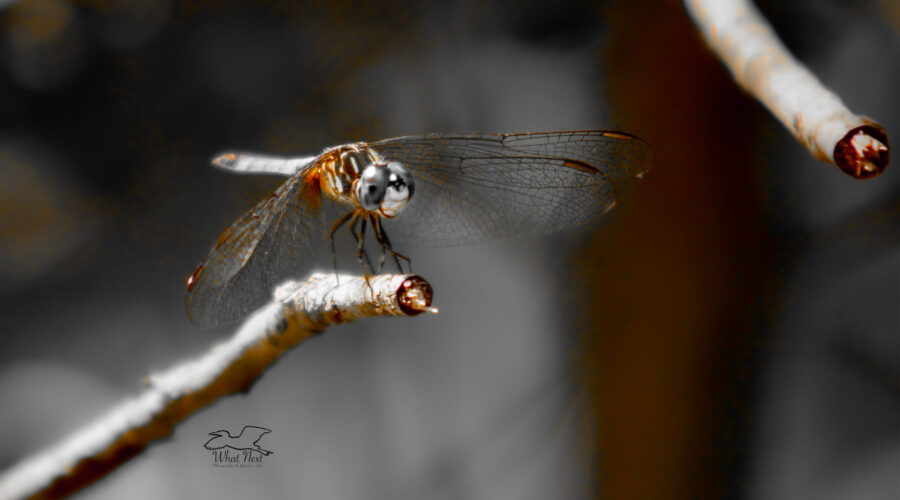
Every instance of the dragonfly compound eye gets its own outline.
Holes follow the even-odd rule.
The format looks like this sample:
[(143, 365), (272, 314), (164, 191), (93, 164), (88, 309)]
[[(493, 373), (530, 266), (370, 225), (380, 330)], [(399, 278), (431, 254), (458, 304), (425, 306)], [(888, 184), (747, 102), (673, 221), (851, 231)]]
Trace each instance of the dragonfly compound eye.
[(372, 211), (377, 210), (384, 200), (389, 181), (389, 173), (387, 167), (383, 165), (368, 165), (362, 172), (360, 176), (356, 191), (357, 200), (364, 209)]
[(383, 200), (380, 205), (380, 213), (384, 216), (389, 218), (394, 217), (399, 214), (413, 195), (415, 188), (413, 177), (405, 167), (399, 162), (391, 162), (387, 164), (388, 177), (387, 188)]

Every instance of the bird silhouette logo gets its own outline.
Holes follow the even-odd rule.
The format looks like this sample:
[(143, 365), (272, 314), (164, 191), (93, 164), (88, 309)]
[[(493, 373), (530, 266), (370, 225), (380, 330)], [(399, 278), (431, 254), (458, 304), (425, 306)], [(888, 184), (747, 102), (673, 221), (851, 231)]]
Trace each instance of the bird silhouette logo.
[(266, 428), (248, 425), (243, 427), (240, 433), (236, 436), (232, 435), (226, 430), (220, 430), (209, 433), (213, 438), (209, 439), (203, 446), (209, 450), (218, 450), (226, 447), (236, 450), (243, 450), (256, 451), (266, 456), (270, 455), (273, 452), (262, 448), (258, 443), (262, 437), (272, 431)]

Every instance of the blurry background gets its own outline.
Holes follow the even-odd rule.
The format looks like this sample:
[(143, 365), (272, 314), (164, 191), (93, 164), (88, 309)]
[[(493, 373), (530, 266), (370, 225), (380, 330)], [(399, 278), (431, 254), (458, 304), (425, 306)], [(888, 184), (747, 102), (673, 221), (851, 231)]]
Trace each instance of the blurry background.
[[(859, 182), (811, 158), (767, 112), (741, 92), (705, 48), (677, 1), (615, 2), (314, 2), (27, 0), (3, 2), (0, 56), (0, 470), (62, 437), (141, 388), (141, 377), (202, 351), (232, 330), (202, 331), (190, 323), (183, 310), (184, 281), (223, 228), (276, 187), (278, 179), (235, 176), (210, 168), (207, 159), (224, 148), (307, 155), (334, 144), (433, 131), (506, 132), (596, 128), (621, 129), (644, 137), (655, 148), (656, 167), (600, 232), (502, 241), (471, 248), (402, 249), (435, 287), (440, 316), (400, 320), (377, 319), (332, 329), (286, 356), (246, 394), (225, 399), (181, 424), (172, 435), (82, 494), (84, 498), (236, 497), (359, 498), (897, 498), (900, 463), (900, 174), (895, 164), (877, 179)], [(764, 2), (759, 5), (792, 50), (855, 111), (875, 117), (895, 137), (900, 129), (900, 7), (889, 1)], [(216, 429), (237, 431), (245, 425), (267, 426), (269, 455), (260, 469), (217, 469), (203, 444)]]

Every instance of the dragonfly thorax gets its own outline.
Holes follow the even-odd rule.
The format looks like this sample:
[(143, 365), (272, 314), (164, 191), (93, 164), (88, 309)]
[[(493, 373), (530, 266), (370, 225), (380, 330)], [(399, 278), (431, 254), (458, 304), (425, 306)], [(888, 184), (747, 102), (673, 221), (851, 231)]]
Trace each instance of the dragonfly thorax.
[(400, 162), (378, 163), (367, 165), (362, 171), (356, 185), (355, 194), (358, 202), (363, 209), (370, 211), (376, 211), (386, 218), (393, 218), (401, 212), (414, 193), (414, 182), (412, 176)]

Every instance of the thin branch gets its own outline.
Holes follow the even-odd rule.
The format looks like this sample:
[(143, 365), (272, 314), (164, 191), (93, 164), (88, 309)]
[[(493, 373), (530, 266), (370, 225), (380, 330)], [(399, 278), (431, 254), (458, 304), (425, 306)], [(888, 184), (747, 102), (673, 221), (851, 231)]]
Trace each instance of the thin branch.
[(62, 498), (98, 480), (142, 451), (153, 441), (169, 435), (180, 421), (225, 395), (248, 390), (264, 371), (289, 349), (330, 326), (372, 316), (413, 316), (423, 312), (438, 312), (430, 306), (432, 293), (430, 285), (420, 277), (412, 275), (379, 275), (368, 279), (341, 275), (337, 285), (335, 274), (315, 274), (303, 282), (289, 282), (276, 289), (274, 301), (252, 315), (230, 339), (212, 348), (200, 356), (148, 377), (144, 392), (122, 403), (60, 443), (19, 463), (0, 476), (0, 499), (25, 498)]
[(845, 107), (840, 98), (825, 88), (810, 71), (797, 61), (787, 50), (753, 4), (747, 0), (684, 0), (686, 8), (711, 47), (729, 69), (739, 84), (764, 104), (817, 159), (834, 164), (854, 178), (863, 179), (877, 176), (885, 169), (889, 161), (889, 149), (887, 135), (882, 126), (864, 117), (855, 115)]

